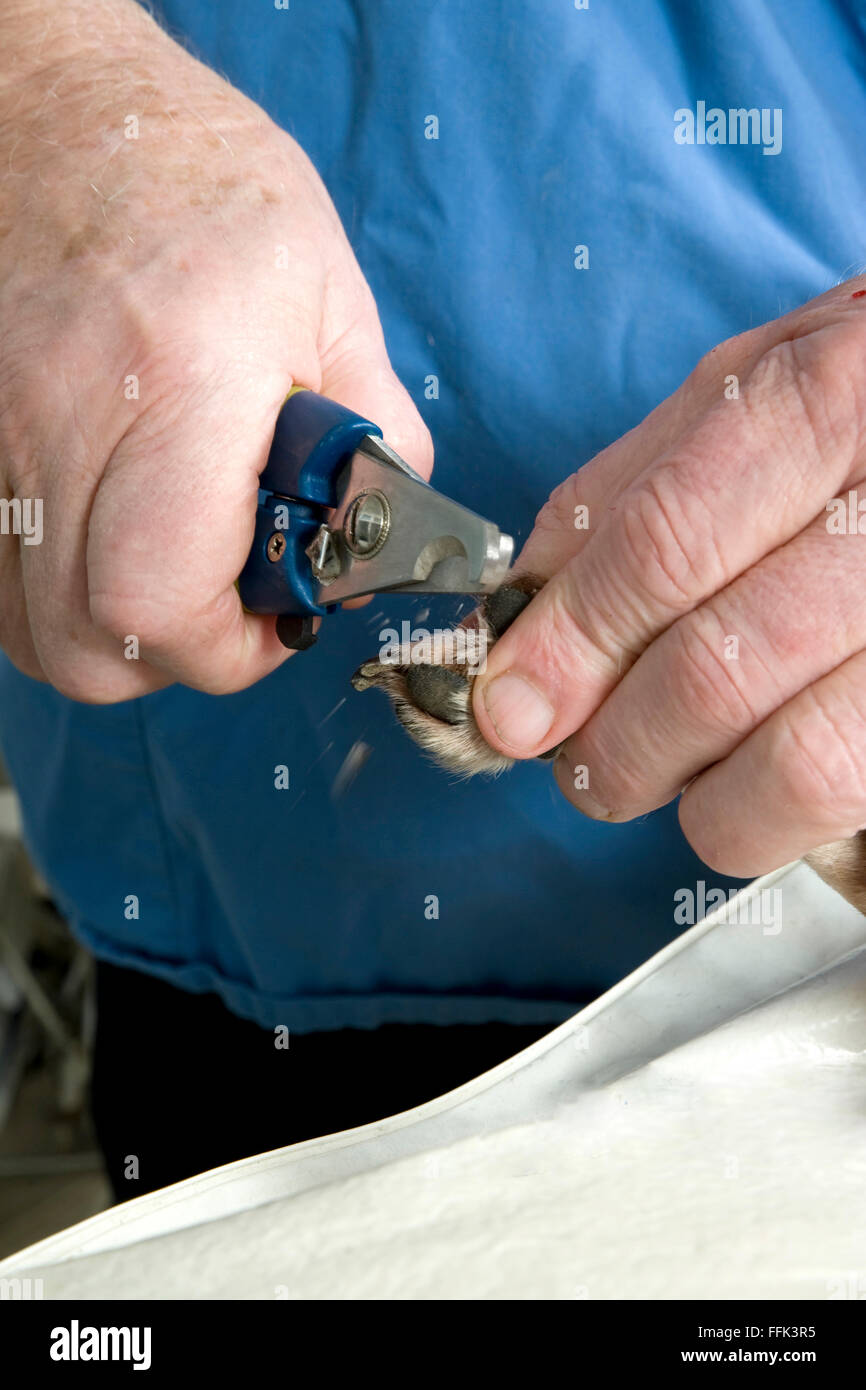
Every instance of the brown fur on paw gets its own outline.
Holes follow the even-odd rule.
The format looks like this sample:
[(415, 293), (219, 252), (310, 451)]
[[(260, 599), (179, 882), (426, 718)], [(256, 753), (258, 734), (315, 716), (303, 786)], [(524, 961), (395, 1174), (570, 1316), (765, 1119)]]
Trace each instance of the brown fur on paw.
[(862, 913), (866, 915), (866, 834), (861, 831), (852, 837), (819, 847), (804, 856), (806, 863), (827, 883)]
[(503, 586), (487, 598), (465, 626), (453, 632), (474, 635), (464, 659), (453, 659), (453, 644), (442, 642), (438, 660), (428, 661), (430, 643), (416, 643), (401, 651), (399, 662), (372, 659), (364, 663), (351, 679), (355, 689), (361, 691), (375, 686), (383, 690), (391, 700), (397, 718), (417, 744), (442, 768), (466, 777), (483, 772), (494, 776), (510, 768), (514, 761), (491, 747), (482, 737), (472, 713), (472, 690), (478, 670), (473, 661), (480, 649), (488, 651), (543, 585), (532, 576), (523, 576)]

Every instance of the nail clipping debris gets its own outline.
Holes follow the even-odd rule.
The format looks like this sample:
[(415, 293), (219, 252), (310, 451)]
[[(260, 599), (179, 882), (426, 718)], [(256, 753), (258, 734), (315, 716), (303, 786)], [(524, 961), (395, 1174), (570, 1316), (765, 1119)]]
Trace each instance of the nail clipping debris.
[(342, 796), (349, 788), (364, 766), (372, 753), (372, 747), (362, 740), (356, 740), (349, 750), (338, 771), (332, 785), (331, 796), (335, 800)]

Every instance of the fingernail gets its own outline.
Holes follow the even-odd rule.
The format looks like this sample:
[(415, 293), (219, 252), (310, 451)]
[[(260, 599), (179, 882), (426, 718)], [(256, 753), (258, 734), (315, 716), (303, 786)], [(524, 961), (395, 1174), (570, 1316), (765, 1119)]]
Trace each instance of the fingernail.
[(525, 679), (511, 672), (507, 672), (495, 678), (484, 688), (483, 697), (486, 709), (501, 740), (511, 748), (528, 750), (537, 746), (553, 724), (555, 711), (544, 696)]

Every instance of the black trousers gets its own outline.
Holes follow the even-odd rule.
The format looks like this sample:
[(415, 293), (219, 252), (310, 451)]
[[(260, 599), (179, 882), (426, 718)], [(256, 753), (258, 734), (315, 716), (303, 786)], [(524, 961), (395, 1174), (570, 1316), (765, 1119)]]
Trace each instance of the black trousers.
[(386, 1025), (374, 1030), (345, 1030), (290, 1036), (288, 1050), (276, 1049), (274, 1033), (233, 1015), (216, 996), (187, 993), (146, 974), (97, 963), (97, 1021), (92, 1093), (94, 1123), (116, 1199), (121, 1202), (226, 1162), (384, 1118), (434, 1098), (515, 1054), (550, 1030), (548, 1026), (478, 1025), (448, 1026)]

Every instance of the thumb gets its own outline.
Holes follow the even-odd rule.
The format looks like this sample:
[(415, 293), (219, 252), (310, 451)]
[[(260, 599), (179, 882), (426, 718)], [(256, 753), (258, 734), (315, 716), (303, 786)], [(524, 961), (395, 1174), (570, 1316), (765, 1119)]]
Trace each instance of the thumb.
[(388, 355), (381, 326), (372, 296), (367, 289), (362, 311), (352, 324), (321, 357), (321, 393), (374, 422), (381, 429), (385, 440), (410, 466), (427, 480), (433, 468), (433, 443), (429, 432), (408, 392), (394, 373)]

